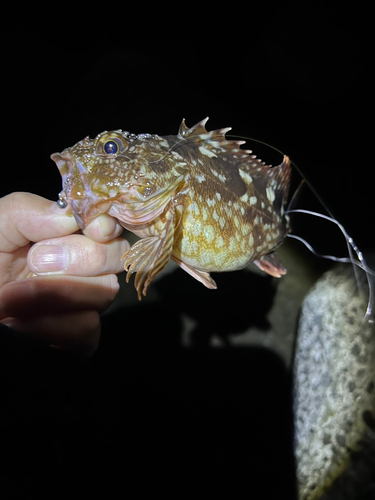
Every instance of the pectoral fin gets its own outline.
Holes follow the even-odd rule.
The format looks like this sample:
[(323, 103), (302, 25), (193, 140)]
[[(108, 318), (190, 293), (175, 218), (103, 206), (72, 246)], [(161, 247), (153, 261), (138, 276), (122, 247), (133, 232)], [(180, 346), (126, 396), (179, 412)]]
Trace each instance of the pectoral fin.
[(287, 272), (286, 268), (282, 264), (280, 259), (276, 253), (272, 253), (267, 255), (263, 256), (259, 259), (253, 262), (257, 267), (270, 275), (274, 277), (279, 278)]
[(161, 216), (165, 224), (164, 228), (161, 234), (144, 238), (138, 241), (123, 255), (124, 267), (127, 272), (127, 283), (131, 275), (136, 272), (135, 283), (134, 283), (138, 293), (139, 300), (141, 300), (141, 294), (146, 295), (148, 287), (157, 274), (164, 268), (170, 259), (173, 246), (174, 234), (174, 205), (171, 201), (166, 210)]

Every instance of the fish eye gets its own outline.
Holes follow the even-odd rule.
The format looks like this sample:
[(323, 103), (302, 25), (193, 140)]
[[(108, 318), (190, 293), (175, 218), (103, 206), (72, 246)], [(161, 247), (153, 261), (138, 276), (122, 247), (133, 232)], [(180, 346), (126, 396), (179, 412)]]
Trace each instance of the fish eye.
[(118, 145), (115, 141), (111, 140), (109, 140), (104, 144), (103, 148), (106, 154), (115, 154), (117, 153), (119, 149)]
[(127, 149), (129, 145), (128, 142), (122, 134), (117, 132), (110, 132), (101, 134), (97, 137), (96, 150), (96, 154), (104, 156), (115, 156), (118, 154), (120, 154)]

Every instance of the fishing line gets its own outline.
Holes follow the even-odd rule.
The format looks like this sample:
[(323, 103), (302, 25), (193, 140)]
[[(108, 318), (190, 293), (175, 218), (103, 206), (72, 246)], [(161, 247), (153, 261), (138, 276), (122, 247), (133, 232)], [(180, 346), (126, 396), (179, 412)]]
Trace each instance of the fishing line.
[[(291, 164), (303, 179), (294, 193), (287, 209), (286, 214), (295, 213), (301, 213), (325, 219), (338, 226), (345, 238), (349, 256), (349, 258), (320, 254), (314, 250), (312, 246), (302, 238), (296, 235), (288, 234), (287, 236), (295, 239), (303, 243), (312, 253), (318, 257), (342, 263), (352, 263), (358, 289), (361, 289), (360, 278), (358, 272), (358, 268), (362, 269), (365, 273), (368, 286), (368, 290), (369, 294), (366, 312), (363, 321), (367, 320), (369, 324), (374, 324), (373, 310), (375, 305), (375, 282), (372, 278), (375, 274), (367, 264), (362, 253), (356, 245), (352, 237), (346, 231), (343, 225), (334, 218), (326, 205), (317, 192), (309, 182), (295, 163), (291, 159)], [(303, 209), (293, 209), (291, 208), (301, 188), (305, 182), (311, 191), (324, 209), (330, 216)], [(277, 148), (263, 141), (256, 139), (231, 134), (227, 134), (227, 137), (237, 138), (255, 142), (266, 146), (284, 156), (283, 152)], [(354, 256), (353, 251), (357, 257)]]
[[(367, 319), (369, 323), (373, 324), (374, 321), (372, 317), (373, 310), (373, 305), (375, 301), (373, 285), (369, 275), (375, 276), (375, 272), (368, 267), (362, 253), (348, 234), (343, 226), (336, 220), (332, 218), (316, 212), (303, 209), (293, 209), (286, 212), (287, 213), (302, 213), (318, 217), (323, 218), (337, 225), (346, 239), (349, 256), (349, 258), (320, 254), (314, 250), (312, 246), (302, 238), (296, 235), (288, 234), (287, 236), (298, 240), (304, 244), (313, 254), (321, 258), (343, 263), (349, 263), (360, 268), (365, 272), (368, 284), (369, 292), (369, 296), (366, 313), (364, 319)], [(353, 250), (356, 253), (358, 260), (353, 259)], [(359, 286), (358, 280), (357, 285)]]

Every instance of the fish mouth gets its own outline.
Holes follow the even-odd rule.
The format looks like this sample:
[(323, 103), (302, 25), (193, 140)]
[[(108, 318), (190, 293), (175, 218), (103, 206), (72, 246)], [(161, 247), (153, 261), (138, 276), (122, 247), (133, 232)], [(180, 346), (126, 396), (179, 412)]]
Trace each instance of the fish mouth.
[(67, 180), (69, 176), (73, 169), (73, 164), (72, 160), (71, 155), (62, 153), (53, 153), (50, 157), (56, 164), (61, 175), (63, 184), (63, 190), (68, 183)]
[(68, 202), (71, 207), (74, 216), (78, 226), (82, 230), (99, 215), (103, 211), (98, 208), (98, 202), (102, 201), (94, 195), (90, 187), (90, 176), (86, 169), (80, 163), (78, 166), (72, 157), (69, 153), (64, 152), (60, 153), (55, 153), (51, 155), (51, 159), (56, 163), (62, 178), (62, 190), (59, 195), (59, 199), (63, 208)]

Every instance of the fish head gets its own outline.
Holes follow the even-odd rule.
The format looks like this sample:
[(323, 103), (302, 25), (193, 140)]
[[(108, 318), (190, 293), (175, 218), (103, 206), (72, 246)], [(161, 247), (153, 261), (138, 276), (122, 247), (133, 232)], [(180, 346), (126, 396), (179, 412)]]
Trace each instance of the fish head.
[[(60, 206), (70, 205), (79, 228), (83, 229), (99, 215), (105, 213), (117, 218), (124, 226), (135, 224), (144, 224), (159, 215), (163, 210), (167, 202), (167, 195), (176, 184), (180, 183), (182, 177), (177, 173), (166, 172), (169, 166), (163, 165), (163, 159), (166, 155), (165, 145), (161, 137), (148, 134), (135, 135), (119, 130), (115, 131), (104, 131), (94, 139), (87, 137), (71, 147), (50, 156), (56, 164), (62, 177), (63, 188), (59, 195)], [(151, 163), (158, 164), (156, 169)]]

